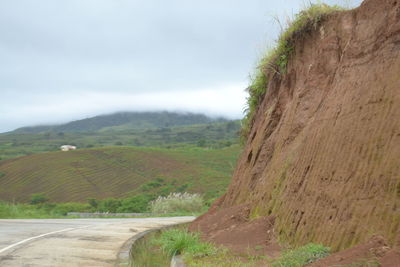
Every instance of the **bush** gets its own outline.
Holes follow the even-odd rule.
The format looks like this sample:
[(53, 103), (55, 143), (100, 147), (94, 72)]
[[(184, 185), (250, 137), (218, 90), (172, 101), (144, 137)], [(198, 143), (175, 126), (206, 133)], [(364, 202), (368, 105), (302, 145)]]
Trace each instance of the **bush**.
[(198, 194), (191, 194), (186, 192), (184, 193), (171, 193), (165, 197), (160, 196), (155, 200), (150, 203), (150, 208), (153, 213), (168, 213), (185, 212), (189, 212), (193, 213), (200, 212), (204, 209), (204, 204), (203, 197)]
[(299, 267), (304, 266), (313, 262), (321, 258), (323, 258), (329, 255), (329, 248), (325, 247), (322, 245), (310, 243), (304, 246), (300, 247), (296, 249), (284, 251), (279, 259), (275, 260), (271, 265), (273, 267)]
[(101, 213), (102, 212), (116, 213), (118, 208), (121, 206), (121, 200), (112, 198), (109, 198), (99, 201), (98, 205), (98, 209)]
[(46, 195), (39, 193), (35, 194), (32, 194), (30, 204), (34, 205), (38, 204), (42, 204), (47, 202), (48, 201), (49, 201), (48, 195), (47, 197)]
[(121, 201), (121, 205), (118, 209), (117, 212), (133, 212), (140, 213), (148, 211), (148, 203), (155, 198), (152, 195), (148, 194), (140, 194), (142, 195), (138, 195), (128, 198), (124, 199)]

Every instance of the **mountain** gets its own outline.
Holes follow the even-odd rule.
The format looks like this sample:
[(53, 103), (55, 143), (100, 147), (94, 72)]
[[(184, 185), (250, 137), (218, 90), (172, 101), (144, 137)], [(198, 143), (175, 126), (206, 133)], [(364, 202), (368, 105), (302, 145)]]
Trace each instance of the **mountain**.
[(202, 114), (165, 112), (122, 112), (111, 114), (98, 116), (70, 122), (65, 124), (59, 125), (24, 127), (16, 129), (11, 133), (32, 133), (55, 132), (67, 132), (71, 133), (76, 132), (90, 132), (99, 131), (116, 127), (127, 129), (143, 129), (158, 128), (209, 123), (218, 122), (223, 122), (228, 120), (221, 118), (212, 118)]
[(42, 152), (57, 151), (61, 145), (75, 145), (78, 149), (109, 146), (146, 146), (172, 148), (186, 146), (195, 146), (217, 148), (229, 146), (238, 142), (238, 133), (240, 129), (240, 120), (230, 121), (223, 119), (214, 119), (201, 114), (158, 112), (149, 112), (145, 113), (120, 113), (102, 116), (71, 122), (63, 125), (51, 126), (24, 127), (11, 132), (0, 134), (0, 160)]

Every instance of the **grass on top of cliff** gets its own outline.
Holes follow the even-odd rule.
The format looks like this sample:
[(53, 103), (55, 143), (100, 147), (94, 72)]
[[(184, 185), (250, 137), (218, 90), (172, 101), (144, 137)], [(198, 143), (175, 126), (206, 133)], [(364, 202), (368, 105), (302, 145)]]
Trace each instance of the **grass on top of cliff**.
[(275, 74), (282, 75), (286, 73), (289, 58), (295, 50), (294, 48), (296, 40), (304, 38), (306, 34), (314, 30), (316, 30), (323, 20), (331, 13), (345, 10), (345, 8), (336, 5), (332, 6), (321, 3), (313, 4), (296, 15), (295, 15), (293, 19), (288, 21), (286, 28), (280, 35), (274, 48), (267, 51), (260, 61), (254, 73), (250, 77), (250, 84), (247, 90), (249, 94), (245, 111), (246, 114), (242, 122), (242, 132), (241, 130), (242, 141), (246, 139), (251, 129), (256, 111), (267, 90), (269, 80), (271, 76)]

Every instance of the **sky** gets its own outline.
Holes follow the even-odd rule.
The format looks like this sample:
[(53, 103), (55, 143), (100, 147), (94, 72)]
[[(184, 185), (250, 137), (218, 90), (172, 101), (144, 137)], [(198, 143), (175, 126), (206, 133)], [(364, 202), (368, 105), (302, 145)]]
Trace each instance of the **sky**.
[[(249, 82), (249, 75), (266, 49), (272, 46), (278, 36), (280, 27), (274, 18), (284, 21), (305, 6), (311, 0), (282, 0), (278, 1), (258, 0), (98, 0), (0, 0), (0, 132), (6, 132), (22, 126), (57, 124), (93, 116), (121, 111), (173, 111), (196, 112), (236, 119), (242, 117), (247, 95), (245, 89)], [(354, 7), (360, 4), (362, 0), (326, 0), (327, 4), (338, 4)]]

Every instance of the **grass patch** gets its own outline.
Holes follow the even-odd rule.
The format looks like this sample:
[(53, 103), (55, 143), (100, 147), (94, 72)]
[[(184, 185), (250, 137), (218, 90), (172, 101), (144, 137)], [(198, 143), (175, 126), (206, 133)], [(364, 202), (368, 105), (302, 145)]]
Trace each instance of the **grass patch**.
[(212, 255), (216, 253), (216, 249), (213, 245), (209, 243), (201, 242), (200, 239), (199, 234), (189, 232), (185, 229), (171, 229), (163, 232), (158, 240), (154, 241), (155, 244), (160, 246), (161, 249), (171, 257), (175, 255), (180, 254), (189, 255), (193, 257), (201, 257), (208, 256)]
[(246, 139), (251, 129), (256, 111), (264, 96), (267, 90), (269, 80), (274, 74), (282, 75), (286, 73), (289, 60), (293, 53), (296, 40), (303, 38), (306, 38), (306, 34), (318, 28), (322, 21), (331, 13), (344, 10), (345, 9), (336, 5), (331, 6), (321, 3), (316, 4), (312, 4), (307, 8), (296, 15), (292, 20), (288, 21), (286, 28), (280, 35), (274, 48), (268, 51), (260, 61), (254, 73), (250, 78), (250, 84), (247, 90), (249, 94), (247, 101), (247, 106), (245, 110), (245, 116), (242, 122), (242, 128), (241, 132), (242, 142)]
[(0, 218), (5, 219), (17, 219), (40, 218), (65, 218), (65, 214), (66, 214), (65, 210), (69, 211), (66, 205), (70, 205), (75, 206), (71, 209), (77, 210), (79, 205), (81, 209), (86, 204), (76, 203), (50, 204), (39, 205), (19, 204), (13, 204), (2, 202), (0, 202)]
[(152, 232), (143, 238), (137, 241), (133, 247), (131, 253), (131, 258), (133, 259), (130, 265), (132, 267), (155, 267), (168, 266), (170, 265), (171, 257), (157, 246), (155, 246), (153, 240), (157, 240), (162, 232)]
[(317, 260), (325, 257), (329, 255), (329, 248), (325, 247), (322, 245), (310, 243), (304, 246), (295, 249), (284, 251), (279, 259), (273, 261), (271, 265), (273, 267), (301, 267), (311, 263)]

